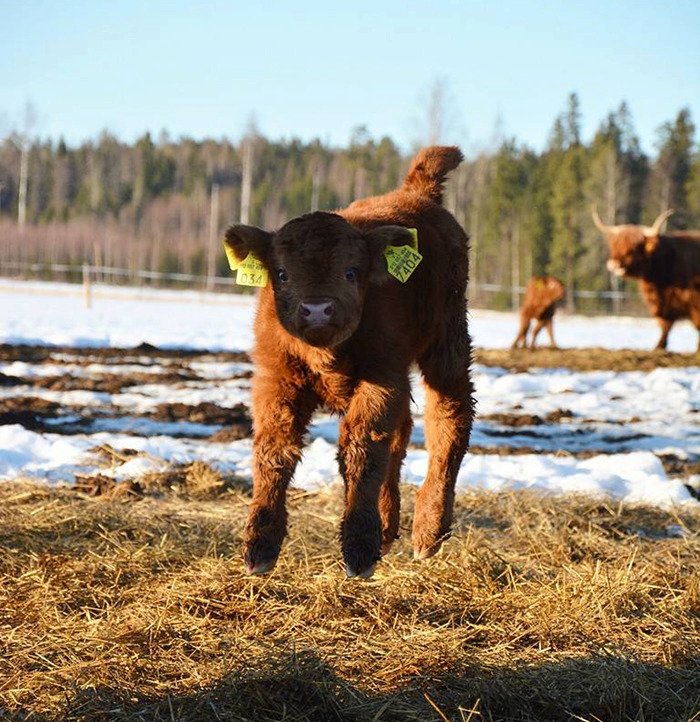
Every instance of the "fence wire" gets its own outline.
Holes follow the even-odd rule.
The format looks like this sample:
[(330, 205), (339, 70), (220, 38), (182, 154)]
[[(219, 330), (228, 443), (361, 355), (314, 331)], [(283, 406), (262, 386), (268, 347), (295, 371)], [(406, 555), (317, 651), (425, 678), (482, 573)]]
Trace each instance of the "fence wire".
[[(40, 280), (45, 280), (55, 274), (62, 274), (73, 278), (75, 282), (88, 282), (96, 283), (125, 279), (134, 282), (146, 280), (174, 283), (187, 283), (199, 288), (212, 288), (221, 287), (237, 290), (235, 280), (230, 276), (211, 276), (189, 273), (156, 271), (141, 269), (131, 269), (89, 264), (26, 263), (3, 260), (0, 264), (0, 275), (20, 276), (25, 277), (30, 276)], [(627, 291), (574, 289), (573, 294), (575, 298), (621, 301), (636, 297)], [(496, 294), (517, 294), (522, 296), (525, 292), (525, 286), (514, 287), (505, 285), (486, 283), (470, 283), (469, 288), (473, 291)]]

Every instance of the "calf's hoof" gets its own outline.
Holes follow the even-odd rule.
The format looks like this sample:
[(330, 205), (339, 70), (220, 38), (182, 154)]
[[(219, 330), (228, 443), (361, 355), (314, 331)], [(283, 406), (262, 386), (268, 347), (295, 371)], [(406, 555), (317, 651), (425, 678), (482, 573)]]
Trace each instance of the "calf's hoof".
[(346, 563), (346, 574), (348, 578), (354, 578), (367, 579), (373, 576), (375, 570), (376, 564), (372, 564), (371, 566), (359, 571), (353, 569), (348, 565)]
[(341, 540), (343, 557), (348, 577), (368, 578), (373, 574), (375, 565), (381, 558), (382, 533), (379, 515), (375, 510), (368, 513), (348, 515), (343, 521), (341, 527)]
[(344, 540), (343, 547), (343, 554), (347, 576), (351, 578), (357, 577), (362, 578), (370, 578), (374, 572), (376, 564), (380, 559), (380, 544), (377, 538), (376, 542), (361, 538), (352, 537)]
[(253, 575), (260, 575), (265, 574), (273, 569), (277, 561), (280, 549), (277, 545), (272, 545), (265, 543), (251, 541), (244, 545), (244, 559), (247, 573)]
[(242, 550), (247, 572), (256, 575), (264, 574), (273, 569), (279, 556), (285, 534), (286, 523), (284, 517), (266, 508), (252, 510), (244, 531)]
[(444, 541), (450, 536), (449, 531), (436, 538), (432, 535), (421, 535), (419, 536), (414, 533), (413, 543), (414, 551), (414, 559), (423, 560), (430, 558), (436, 555), (440, 550)]
[(264, 561), (254, 563), (246, 562), (246, 570), (249, 575), (262, 575), (266, 574), (272, 570), (276, 564), (276, 559), (272, 560)]
[(437, 554), (441, 547), (441, 543), (425, 548), (414, 548), (414, 559), (419, 560), (425, 560), (432, 557)]

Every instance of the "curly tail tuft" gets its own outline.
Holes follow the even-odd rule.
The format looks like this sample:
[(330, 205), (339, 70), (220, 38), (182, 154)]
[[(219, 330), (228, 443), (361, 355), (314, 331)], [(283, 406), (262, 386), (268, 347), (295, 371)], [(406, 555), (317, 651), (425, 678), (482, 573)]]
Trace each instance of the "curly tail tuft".
[(413, 160), (411, 166), (403, 184), (403, 190), (429, 197), (433, 201), (438, 204), (442, 204), (443, 187), (447, 174), (458, 166), (463, 159), (463, 154), (457, 146), (430, 146), (419, 151)]

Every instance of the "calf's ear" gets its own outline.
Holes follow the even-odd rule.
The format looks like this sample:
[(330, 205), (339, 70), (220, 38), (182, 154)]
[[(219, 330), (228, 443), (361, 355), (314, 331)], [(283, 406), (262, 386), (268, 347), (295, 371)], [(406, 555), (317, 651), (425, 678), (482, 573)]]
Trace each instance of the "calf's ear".
[(265, 264), (270, 248), (273, 234), (256, 227), (238, 224), (229, 227), (225, 233), (224, 243), (233, 253), (238, 260), (243, 261), (251, 251), (257, 259)]
[(379, 284), (385, 282), (389, 277), (384, 251), (386, 247), (392, 245), (396, 246), (411, 245), (413, 241), (413, 237), (410, 231), (405, 227), (392, 225), (385, 225), (372, 229), (364, 234), (367, 244), (369, 256), (369, 282)]

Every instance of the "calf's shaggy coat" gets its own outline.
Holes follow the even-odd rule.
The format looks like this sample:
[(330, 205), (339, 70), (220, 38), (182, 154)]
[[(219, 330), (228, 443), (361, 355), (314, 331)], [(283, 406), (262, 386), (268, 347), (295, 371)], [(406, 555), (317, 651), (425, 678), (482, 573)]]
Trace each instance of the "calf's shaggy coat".
[(556, 309), (556, 303), (565, 296), (565, 288), (562, 282), (554, 276), (536, 276), (529, 279), (520, 312), (520, 326), (518, 334), (512, 345), (512, 349), (527, 346), (527, 335), (532, 319), (536, 320), (532, 333), (530, 344), (531, 349), (535, 349), (536, 339), (543, 326), (547, 330), (551, 347), (555, 348), (552, 320)]
[[(275, 233), (248, 226), (234, 225), (226, 232), (226, 243), (240, 261), (252, 252), (267, 268), (272, 283), (260, 290), (255, 326), (253, 391), (254, 447), (253, 497), (244, 534), (244, 556), (249, 573), (265, 573), (275, 565), (286, 531), (285, 493), (302, 452), (303, 436), (314, 410), (321, 405), (342, 415), (338, 457), (345, 490), (345, 507), (341, 527), (342, 549), (348, 576), (368, 576), (399, 533), (399, 474), (411, 430), (409, 368), (415, 362), (422, 373), (426, 392), (425, 433), (429, 457), (428, 473), (417, 497), (412, 538), (416, 558), (432, 556), (450, 532), (456, 475), (468, 444), (473, 415), (472, 385), (469, 372), (470, 342), (467, 330), (465, 294), (468, 274), (468, 237), (450, 213), (441, 206), (443, 180), (463, 159), (458, 148), (433, 146), (418, 153), (401, 188), (385, 195), (359, 200), (337, 213), (316, 212), (291, 220)], [(384, 252), (387, 246), (411, 245), (410, 228), (416, 228), (421, 261), (405, 284), (388, 275)]]

